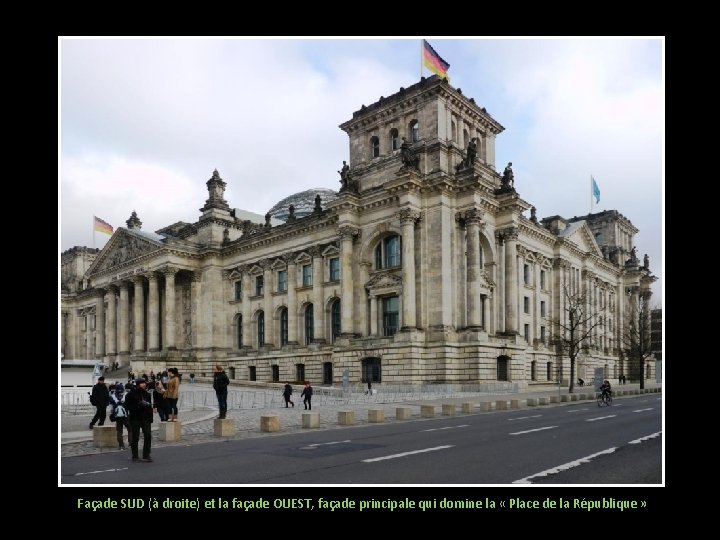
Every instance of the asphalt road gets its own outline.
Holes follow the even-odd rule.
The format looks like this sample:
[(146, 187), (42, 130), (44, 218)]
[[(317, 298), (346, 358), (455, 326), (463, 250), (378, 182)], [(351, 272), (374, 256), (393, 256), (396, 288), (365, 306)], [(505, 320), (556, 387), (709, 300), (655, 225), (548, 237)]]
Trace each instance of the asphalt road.
[(613, 406), (600, 408), (594, 403), (575, 402), (556, 406), (410, 421), (401, 421), (290, 434), (272, 434), (264, 437), (178, 447), (164, 447), (153, 451), (154, 463), (132, 463), (128, 453), (111, 453), (65, 458), (61, 461), (61, 484), (176, 484), (197, 485), (220, 484), (341, 484), (345, 485), (380, 484), (507, 484), (518, 483), (583, 484), (658, 484), (662, 482), (662, 397), (650, 394), (614, 400)]

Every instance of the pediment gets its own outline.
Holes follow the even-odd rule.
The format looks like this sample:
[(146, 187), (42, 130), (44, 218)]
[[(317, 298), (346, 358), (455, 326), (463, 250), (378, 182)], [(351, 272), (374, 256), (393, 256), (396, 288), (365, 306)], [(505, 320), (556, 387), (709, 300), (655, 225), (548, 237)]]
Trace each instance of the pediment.
[(161, 242), (147, 238), (139, 234), (131, 232), (123, 228), (119, 228), (108, 243), (103, 249), (88, 271), (89, 275), (110, 270), (136, 259), (143, 257), (148, 254), (164, 249), (165, 247)]
[(393, 273), (384, 272), (382, 273), (378, 273), (372, 276), (370, 280), (366, 283), (365, 287), (369, 289), (379, 289), (392, 288), (402, 286), (402, 279), (400, 275)]
[(584, 221), (583, 224), (565, 238), (577, 246), (582, 252), (587, 253), (601, 257), (603, 257), (602, 252), (594, 238), (592, 232)]

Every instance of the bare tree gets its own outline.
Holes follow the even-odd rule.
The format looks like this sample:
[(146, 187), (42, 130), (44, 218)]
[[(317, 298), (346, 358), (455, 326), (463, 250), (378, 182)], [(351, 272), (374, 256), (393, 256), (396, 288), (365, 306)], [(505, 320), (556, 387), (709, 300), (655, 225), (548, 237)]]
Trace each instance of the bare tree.
[(637, 364), (639, 368), (639, 379), (640, 389), (644, 389), (646, 359), (653, 355), (651, 336), (651, 310), (650, 293), (646, 291), (640, 292), (633, 288), (628, 290), (630, 298), (624, 331), (622, 338), (624, 350), (629, 361)]
[(549, 318), (552, 329), (552, 338), (559, 354), (568, 356), (570, 363), (570, 373), (569, 392), (573, 394), (576, 380), (575, 374), (576, 358), (584, 348), (588, 348), (594, 329), (601, 326), (603, 322), (603, 309), (593, 310), (586, 295), (580, 291), (573, 291), (565, 285), (563, 291), (564, 304), (559, 319)]

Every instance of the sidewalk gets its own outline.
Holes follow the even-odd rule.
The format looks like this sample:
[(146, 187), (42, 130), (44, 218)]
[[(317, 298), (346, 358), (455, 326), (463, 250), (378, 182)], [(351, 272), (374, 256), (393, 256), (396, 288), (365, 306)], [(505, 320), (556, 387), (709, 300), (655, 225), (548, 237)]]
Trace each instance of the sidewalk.
[[(218, 437), (214, 435), (213, 422), (219, 412), (210, 408), (200, 408), (193, 410), (180, 410), (178, 415), (182, 425), (182, 439), (177, 442), (163, 442), (156, 439), (160, 423), (156, 416), (153, 423), (153, 448), (168, 446), (180, 446), (266, 436), (275, 436), (302, 430), (302, 402), (298, 393), (293, 395), (296, 407), (286, 408), (282, 406), (271, 408), (241, 409), (229, 409), (227, 417), (236, 421), (237, 433), (234, 437)], [(415, 400), (388, 403), (383, 401), (382, 388), (370, 401), (350, 404), (324, 404), (314, 401), (314, 412), (320, 413), (320, 429), (343, 429), (338, 423), (337, 411), (342, 410), (354, 410), (355, 425), (368, 424), (368, 409), (384, 409), (386, 421), (395, 421), (396, 407), (407, 406), (413, 408), (411, 420), (420, 420), (420, 405), (436, 405), (436, 417), (440, 415), (440, 405), (444, 403), (455, 403), (458, 409), (457, 414), (461, 416), (460, 407), (461, 402), (471, 401), (475, 403), (475, 414), (479, 413), (479, 403), (518, 399), (523, 400), (534, 398), (568, 395), (568, 388), (555, 385), (536, 385), (518, 393), (469, 393), (461, 397)], [(85, 455), (121, 451), (114, 448), (94, 448), (92, 441), (92, 432), (87, 427), (93, 415), (62, 415), (61, 420), (61, 457)], [(272, 434), (260, 432), (260, 416), (274, 413), (280, 417), (281, 432)], [(639, 383), (613, 386), (613, 392), (639, 389)], [(592, 401), (554, 403), (546, 406), (559, 406), (595, 403), (594, 396)], [(575, 387), (575, 394), (585, 394), (594, 393), (593, 387)], [(662, 384), (646, 381), (645, 389), (662, 388)], [(211, 390), (209, 385), (195, 384), (193, 390)], [(528, 410), (527, 406), (518, 410)], [(186, 385), (184, 389), (191, 390)], [(110, 423), (107, 418), (106, 425)]]

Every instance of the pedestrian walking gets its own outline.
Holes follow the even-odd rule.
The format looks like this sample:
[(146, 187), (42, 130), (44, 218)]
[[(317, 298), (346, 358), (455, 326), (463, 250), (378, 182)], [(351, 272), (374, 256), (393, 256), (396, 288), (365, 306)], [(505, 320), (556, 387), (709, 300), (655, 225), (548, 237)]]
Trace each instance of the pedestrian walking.
[[(214, 367), (213, 382), (213, 388), (215, 389), (220, 413), (218, 419), (225, 419), (227, 412), (227, 399), (229, 379), (223, 368), (219, 363)], [(194, 374), (190, 373), (191, 381), (192, 382), (194, 378)]]
[(138, 450), (140, 430), (143, 434), (143, 456), (142, 461), (148, 462), (152, 462), (151, 453), (151, 424), (153, 421), (153, 416), (152, 395), (146, 390), (147, 382), (144, 378), (136, 380), (135, 388), (128, 393), (125, 399), (126, 406), (129, 413), (129, 417), (132, 436), (130, 442), (132, 457), (132, 461), (140, 461)]
[(129, 422), (128, 413), (124, 402), (125, 394), (125, 390), (133, 387), (129, 383), (124, 386), (119, 382), (115, 388), (115, 392), (111, 397), (111, 401), (113, 408), (110, 418), (111, 421), (115, 421), (116, 425), (116, 433), (119, 449), (124, 450), (125, 446), (123, 438), (123, 433), (126, 428), (128, 440), (128, 445), (131, 445), (132, 435), (131, 428)]
[(311, 405), (311, 401), (313, 393), (313, 389), (309, 382), (306, 381), (305, 386), (300, 396), (303, 397), (303, 403), (307, 411), (312, 409)]
[(372, 386), (371, 381), (368, 381), (367, 386), (367, 390), (365, 394), (368, 395), (372, 395)]
[(294, 408), (294, 403), (291, 399), (291, 396), (293, 392), (293, 389), (289, 382), (286, 382), (284, 388), (283, 392), (283, 396), (285, 401), (285, 407), (288, 408), (288, 403), (290, 403)]
[(93, 387), (90, 398), (90, 402), (96, 408), (96, 412), (89, 425), (89, 429), (92, 430), (96, 422), (101, 426), (104, 425), (106, 417), (106, 411), (107, 407), (110, 403), (110, 394), (108, 388), (105, 383), (105, 379), (102, 375)]

